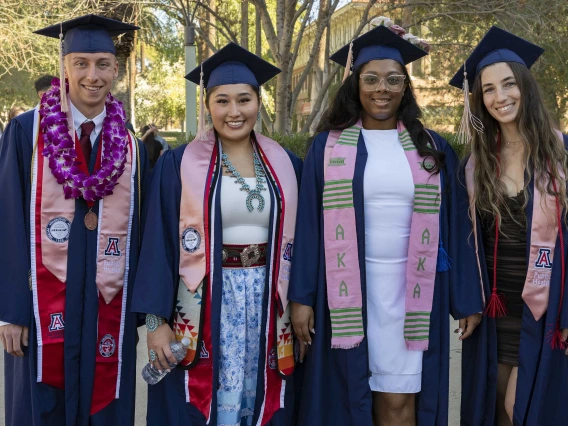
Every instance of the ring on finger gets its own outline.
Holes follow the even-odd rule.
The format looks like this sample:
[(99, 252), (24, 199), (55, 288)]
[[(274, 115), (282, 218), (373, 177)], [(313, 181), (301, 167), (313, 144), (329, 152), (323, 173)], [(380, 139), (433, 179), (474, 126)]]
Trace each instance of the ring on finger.
[(156, 360), (157, 356), (156, 352), (154, 350), (150, 350), (149, 353), (149, 358), (151, 362), (154, 362)]

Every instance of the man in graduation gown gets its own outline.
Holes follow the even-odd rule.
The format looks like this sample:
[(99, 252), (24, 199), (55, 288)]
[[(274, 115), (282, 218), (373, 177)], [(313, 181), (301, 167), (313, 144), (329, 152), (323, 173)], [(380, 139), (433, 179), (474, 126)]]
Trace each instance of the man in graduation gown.
[(61, 48), (65, 64), (65, 78), (55, 79), (38, 107), (17, 117), (8, 126), (0, 148), (0, 232), (5, 242), (0, 249), (0, 321), (0, 336), (5, 349), (5, 405), (7, 425), (59, 426), (64, 425), (134, 425), (136, 339), (137, 316), (129, 311), (130, 290), (137, 264), (141, 222), (141, 196), (147, 168), (146, 150), (125, 130), (123, 106), (108, 93), (118, 71), (112, 36), (138, 28), (92, 14), (38, 31), (43, 35), (59, 38), (60, 31), (65, 35)]

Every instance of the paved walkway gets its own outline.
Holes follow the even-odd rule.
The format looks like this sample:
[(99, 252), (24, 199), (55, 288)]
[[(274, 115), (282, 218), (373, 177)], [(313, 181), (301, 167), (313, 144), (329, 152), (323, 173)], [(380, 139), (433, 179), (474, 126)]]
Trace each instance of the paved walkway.
[[(457, 322), (451, 321), (450, 334), (450, 395), (449, 426), (459, 426), (460, 374), (461, 369), (460, 365), (461, 357), (461, 346), (456, 336), (453, 331), (457, 326)], [(137, 394), (136, 426), (145, 426), (145, 421), (146, 409), (147, 387), (140, 374), (137, 380), (137, 386), (136, 390)], [(143, 327), (139, 328), (140, 340), (138, 347), (138, 355), (137, 370), (141, 371), (147, 360), (146, 335), (146, 329)], [(3, 356), (0, 356), (0, 395), (0, 425), (4, 425), (4, 373)], [(20, 426), (26, 425), (16, 425)]]

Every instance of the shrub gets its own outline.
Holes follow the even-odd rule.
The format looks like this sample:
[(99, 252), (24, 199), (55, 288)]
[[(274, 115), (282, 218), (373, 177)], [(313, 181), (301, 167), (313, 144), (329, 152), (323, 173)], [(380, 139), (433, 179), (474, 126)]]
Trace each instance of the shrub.
[(285, 148), (296, 154), (299, 158), (304, 159), (308, 148), (308, 144), (310, 140), (310, 136), (306, 133), (302, 133), (284, 134), (275, 133), (270, 136), (270, 138), (278, 142)]
[[(278, 133), (274, 133), (268, 137), (280, 143), (284, 147), (292, 152), (302, 159), (304, 159), (312, 139), (309, 134), (305, 133), (282, 134)], [(457, 138), (455, 134), (450, 132), (437, 132), (448, 141), (460, 159), (465, 155), (466, 146), (457, 143)], [(194, 136), (190, 134), (186, 140), (184, 133), (179, 132), (175, 136), (175, 138), (168, 138), (168, 142), (171, 148), (174, 148), (190, 141), (193, 140)]]

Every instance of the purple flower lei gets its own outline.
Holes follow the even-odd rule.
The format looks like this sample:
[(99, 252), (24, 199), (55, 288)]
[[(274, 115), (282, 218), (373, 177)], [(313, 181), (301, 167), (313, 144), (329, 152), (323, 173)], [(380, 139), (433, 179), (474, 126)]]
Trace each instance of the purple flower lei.
[(40, 127), (45, 139), (45, 147), (42, 154), (49, 159), (49, 166), (58, 183), (63, 185), (64, 194), (66, 199), (83, 197), (86, 202), (94, 202), (112, 193), (119, 178), (124, 173), (128, 143), (128, 135), (125, 126), (125, 113), (121, 102), (117, 100), (109, 93), (105, 102), (106, 110), (106, 116), (103, 122), (102, 137), (103, 149), (100, 169), (90, 176), (81, 171), (77, 162), (77, 153), (75, 149), (75, 142), (69, 134), (67, 115), (61, 111), (60, 96), (60, 79), (53, 79), (51, 88), (42, 96), (40, 108)]

